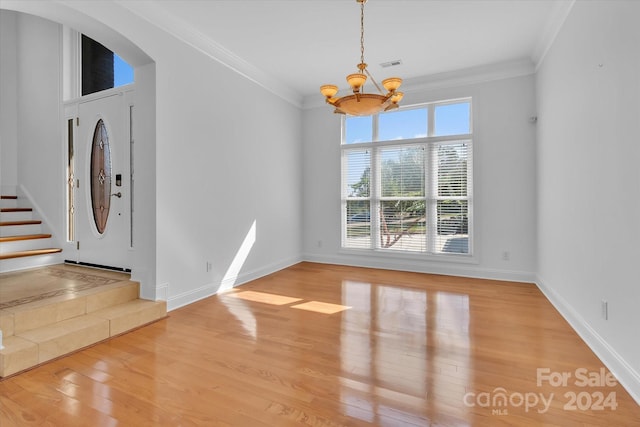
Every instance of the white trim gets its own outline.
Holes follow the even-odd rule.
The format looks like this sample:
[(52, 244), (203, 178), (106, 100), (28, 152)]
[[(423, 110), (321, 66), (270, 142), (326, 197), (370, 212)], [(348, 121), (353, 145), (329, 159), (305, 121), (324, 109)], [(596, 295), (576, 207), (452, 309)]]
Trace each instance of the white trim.
[(571, 0), (567, 1), (563, 1), (555, 2), (548, 22), (537, 43), (531, 56), (531, 58), (535, 65), (535, 71), (537, 71), (544, 60), (545, 56), (549, 51), (572, 9), (575, 3), (575, 0)]
[(594, 329), (587, 322), (564, 298), (550, 287), (546, 285), (542, 277), (537, 274), (535, 282), (540, 290), (588, 346), (611, 372), (628, 392), (635, 401), (640, 405), (640, 374)]
[(197, 30), (187, 22), (170, 14), (160, 7), (150, 2), (115, 0), (115, 2), (135, 15), (166, 32), (244, 77), (299, 108), (302, 106), (302, 96), (298, 93), (274, 77), (266, 73), (257, 67), (243, 59)]
[(528, 283), (534, 283), (535, 276), (533, 272), (479, 268), (476, 264), (459, 262), (443, 263), (397, 258), (393, 259), (389, 258), (342, 254), (338, 255), (320, 255), (307, 253), (303, 256), (304, 261), (328, 264), (402, 271), (483, 279)]
[[(534, 63), (528, 58), (481, 66), (441, 73), (424, 76), (405, 80), (403, 84), (403, 91), (407, 94), (411, 94), (426, 91), (464, 86), (483, 83), (534, 74), (535, 70)], [(316, 108), (325, 105), (325, 99), (320, 93), (312, 95), (306, 96), (302, 106), (305, 109)]]
[(167, 298), (167, 311), (171, 311), (203, 299), (217, 294), (222, 289), (228, 289), (231, 287), (236, 287), (246, 283), (263, 277), (296, 264), (304, 260), (300, 257), (296, 256), (288, 259), (260, 267), (256, 269), (241, 273), (232, 283), (227, 281), (222, 280), (217, 283), (208, 283), (198, 288)]
[(73, 105), (78, 105), (84, 103), (93, 101), (104, 98), (110, 97), (115, 95), (119, 95), (123, 96), (130, 92), (135, 91), (135, 83), (136, 82), (104, 90), (90, 94), (67, 100), (63, 102), (63, 106), (65, 107)]

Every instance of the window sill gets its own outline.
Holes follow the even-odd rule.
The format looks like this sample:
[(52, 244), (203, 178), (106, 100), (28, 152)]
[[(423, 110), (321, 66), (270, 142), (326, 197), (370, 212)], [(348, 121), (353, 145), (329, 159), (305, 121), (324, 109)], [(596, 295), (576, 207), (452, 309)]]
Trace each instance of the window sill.
[(480, 264), (476, 256), (464, 254), (434, 254), (420, 253), (402, 252), (393, 250), (375, 249), (362, 249), (340, 248), (338, 254), (389, 259), (439, 263), (442, 262), (448, 263), (469, 264)]

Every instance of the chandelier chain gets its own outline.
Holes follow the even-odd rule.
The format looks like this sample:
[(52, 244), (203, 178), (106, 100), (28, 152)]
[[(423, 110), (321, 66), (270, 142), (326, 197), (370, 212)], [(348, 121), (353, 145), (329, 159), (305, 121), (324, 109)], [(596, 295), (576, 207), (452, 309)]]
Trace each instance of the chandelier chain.
[(361, 4), (361, 17), (360, 21), (361, 27), (361, 36), (360, 40), (361, 48), (361, 63), (364, 64), (364, 12), (364, 1), (362, 1)]
[[(338, 86), (332, 84), (320, 86), (320, 93), (326, 97), (326, 102), (335, 107), (334, 113), (362, 116), (373, 114), (384, 111), (389, 111), (398, 108), (398, 102), (402, 99), (404, 94), (396, 91), (402, 83), (402, 79), (395, 77), (390, 77), (382, 81), (382, 85), (387, 92), (384, 92), (368, 70), (364, 57), (364, 6), (367, 0), (356, 0), (360, 5), (360, 62), (357, 66), (357, 73), (347, 75), (347, 81), (351, 87), (353, 94), (340, 97), (335, 96), (339, 90)], [(379, 93), (366, 93), (363, 89), (366, 82), (373, 82), (373, 84)]]

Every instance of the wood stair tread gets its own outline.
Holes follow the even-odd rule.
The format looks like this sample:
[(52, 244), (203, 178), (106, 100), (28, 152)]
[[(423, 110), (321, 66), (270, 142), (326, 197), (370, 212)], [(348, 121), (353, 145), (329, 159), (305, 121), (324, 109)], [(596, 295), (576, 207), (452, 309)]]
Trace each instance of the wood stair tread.
[(24, 240), (43, 239), (50, 238), (53, 236), (50, 234), (31, 234), (27, 235), (22, 235), (8, 236), (0, 237), (0, 243), (5, 242), (20, 241)]
[(48, 248), (44, 249), (29, 250), (14, 252), (0, 254), (0, 260), (16, 258), (32, 256), (43, 255), (57, 253), (62, 252), (62, 248)]
[(31, 212), (34, 210), (31, 208), (2, 208), (1, 207), (0, 212), (4, 213), (19, 212)]
[(9, 200), (17, 200), (17, 196), (9, 195), (2, 195), (1, 194), (0, 199)]
[(0, 222), (0, 226), (11, 226), (30, 225), (37, 225), (42, 223), (42, 221), (38, 220), (24, 220), (20, 221), (10, 221)]

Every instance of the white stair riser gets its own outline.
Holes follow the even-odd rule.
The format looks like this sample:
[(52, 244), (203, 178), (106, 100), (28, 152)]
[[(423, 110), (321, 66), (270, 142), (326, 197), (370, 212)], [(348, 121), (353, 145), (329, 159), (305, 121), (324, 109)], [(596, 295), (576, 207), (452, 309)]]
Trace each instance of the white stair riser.
[(5, 226), (0, 226), (0, 237), (11, 236), (23, 235), (32, 234), (37, 234), (41, 233), (41, 224), (35, 224), (31, 225), (27, 225)]
[(50, 265), (62, 263), (64, 260), (63, 252), (59, 253), (35, 256), (16, 258), (1, 260), (0, 263), (0, 272), (5, 272), (21, 270), (41, 266)]
[(0, 213), (0, 221), (6, 222), (7, 221), (22, 221), (29, 220), (33, 219), (33, 213), (30, 211), (26, 212), (4, 212)]
[(36, 249), (49, 248), (54, 247), (55, 245), (52, 238), (44, 238), (42, 239), (34, 239), (17, 241), (5, 242), (0, 243), (0, 254), (5, 253), (16, 252)]
[(15, 199), (0, 199), (0, 208), (13, 208), (18, 207), (17, 204), (17, 200)]

